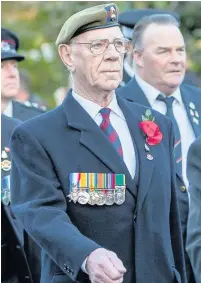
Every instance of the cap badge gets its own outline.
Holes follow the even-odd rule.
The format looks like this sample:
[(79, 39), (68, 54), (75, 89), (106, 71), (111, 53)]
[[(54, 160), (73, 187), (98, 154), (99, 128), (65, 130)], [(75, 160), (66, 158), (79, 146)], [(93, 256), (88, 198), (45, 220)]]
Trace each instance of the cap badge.
[(106, 6), (105, 9), (107, 11), (106, 22), (108, 23), (112, 21), (113, 22), (115, 22), (117, 19), (117, 14), (116, 10), (114, 6)]
[(110, 15), (111, 21), (116, 21), (116, 11), (114, 7), (112, 6), (110, 9)]
[(1, 50), (5, 52), (8, 52), (15, 53), (15, 49), (11, 48), (11, 45), (7, 44), (9, 43), (5, 41), (2, 41), (1, 44)]

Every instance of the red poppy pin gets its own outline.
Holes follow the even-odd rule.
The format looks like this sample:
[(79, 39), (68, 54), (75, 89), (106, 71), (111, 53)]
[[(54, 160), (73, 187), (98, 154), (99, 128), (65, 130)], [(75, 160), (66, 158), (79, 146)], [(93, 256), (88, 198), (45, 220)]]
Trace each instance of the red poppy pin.
[(155, 118), (155, 117), (152, 116), (152, 114), (151, 110), (147, 109), (144, 115), (142, 115), (142, 122), (139, 123), (139, 126), (142, 131), (143, 131), (146, 136), (146, 140), (147, 144), (152, 145), (156, 145), (160, 143), (163, 137), (163, 136), (158, 125), (154, 122)]

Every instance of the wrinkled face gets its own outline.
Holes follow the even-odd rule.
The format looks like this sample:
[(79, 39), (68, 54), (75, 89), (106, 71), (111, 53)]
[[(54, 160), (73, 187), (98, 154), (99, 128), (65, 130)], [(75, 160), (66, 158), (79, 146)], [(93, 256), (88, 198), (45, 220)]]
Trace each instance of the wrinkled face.
[(6, 60), (1, 62), (1, 92), (2, 98), (5, 98), (10, 99), (15, 98), (19, 89), (20, 85), (20, 81), (18, 68), (16, 60)]
[(109, 91), (116, 89), (119, 85), (122, 79), (122, 75), (124, 54), (118, 52), (113, 44), (110, 44), (103, 54), (97, 55), (92, 54), (89, 44), (76, 44), (79, 43), (89, 43), (95, 40), (102, 39), (108, 39), (110, 43), (116, 38), (123, 38), (123, 36), (119, 28), (120, 27), (111, 27), (113, 28), (108, 28), (92, 30), (84, 33), (74, 38), (71, 46), (72, 52), (71, 56), (74, 68), (73, 73), (73, 79), (77, 82), (85, 87), (90, 90)]
[(182, 82), (185, 74), (186, 66), (186, 56), (185, 45), (183, 37), (180, 31), (176, 26), (172, 25), (162, 25), (151, 24), (144, 32), (142, 43), (143, 50), (139, 54), (138, 52), (134, 55), (137, 65), (140, 66), (140, 74), (143, 79), (156, 88), (162, 90), (168, 88), (177, 88)]

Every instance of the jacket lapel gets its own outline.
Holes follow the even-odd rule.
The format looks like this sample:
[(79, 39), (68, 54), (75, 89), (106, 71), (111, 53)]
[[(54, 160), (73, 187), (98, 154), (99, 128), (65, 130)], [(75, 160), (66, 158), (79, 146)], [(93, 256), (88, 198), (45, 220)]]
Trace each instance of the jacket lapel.
[[(138, 84), (134, 76), (129, 83), (122, 89), (120, 89), (120, 93), (119, 95), (123, 98), (129, 101), (131, 101), (148, 107), (152, 107), (151, 106), (146, 96)], [(117, 92), (118, 94), (118, 89)]]
[[(196, 138), (200, 135), (201, 135), (201, 123), (200, 116), (201, 118), (201, 113), (198, 113), (197, 108), (196, 110), (196, 103), (193, 103), (192, 97), (193, 97), (192, 93), (191, 93), (184, 88), (186, 87), (182, 85), (181, 88), (181, 96), (186, 109), (187, 114), (192, 127)], [(196, 111), (199, 115), (199, 117), (196, 117), (195, 115)], [(195, 106), (195, 109), (192, 108), (194, 108)]]
[(99, 159), (114, 173), (125, 174), (126, 178), (126, 184), (128, 189), (134, 197), (136, 197), (133, 189), (131, 176), (122, 158), (118, 155), (116, 151), (112, 145), (104, 134), (94, 121), (82, 107), (73, 97), (70, 90), (66, 98), (63, 103), (64, 110), (67, 117), (68, 125), (69, 126), (78, 130), (81, 132), (80, 140), (80, 144), (81, 144), (93, 153)]
[[(136, 111), (134, 111), (134, 105), (131, 105), (132, 109), (128, 107), (128, 106), (127, 102), (122, 99), (123, 98), (117, 97), (119, 105), (123, 112), (127, 122), (131, 135), (134, 140), (136, 148), (136, 161), (138, 157), (139, 163), (139, 175), (138, 190), (137, 209), (138, 213), (141, 208), (145, 198), (149, 189), (151, 180), (152, 178), (154, 167), (154, 160), (151, 160), (147, 159), (147, 153), (145, 149), (145, 138), (141, 132), (140, 128), (139, 127), (139, 122), (141, 122), (140, 117), (141, 119), (141, 113), (137, 114), (137, 108), (136, 106)], [(154, 146), (153, 149), (154, 151)]]

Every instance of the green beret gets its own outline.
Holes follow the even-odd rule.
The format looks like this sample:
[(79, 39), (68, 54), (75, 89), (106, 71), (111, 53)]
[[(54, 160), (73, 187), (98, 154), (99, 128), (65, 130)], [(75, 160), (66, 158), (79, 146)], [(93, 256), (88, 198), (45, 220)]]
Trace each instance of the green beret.
[(115, 26), (119, 26), (118, 19), (118, 8), (115, 4), (111, 3), (113, 4), (105, 4), (92, 7), (81, 11), (73, 15), (66, 21), (61, 29), (56, 41), (56, 45), (67, 43), (74, 37), (78, 35), (87, 31), (97, 29), (111, 27)]

